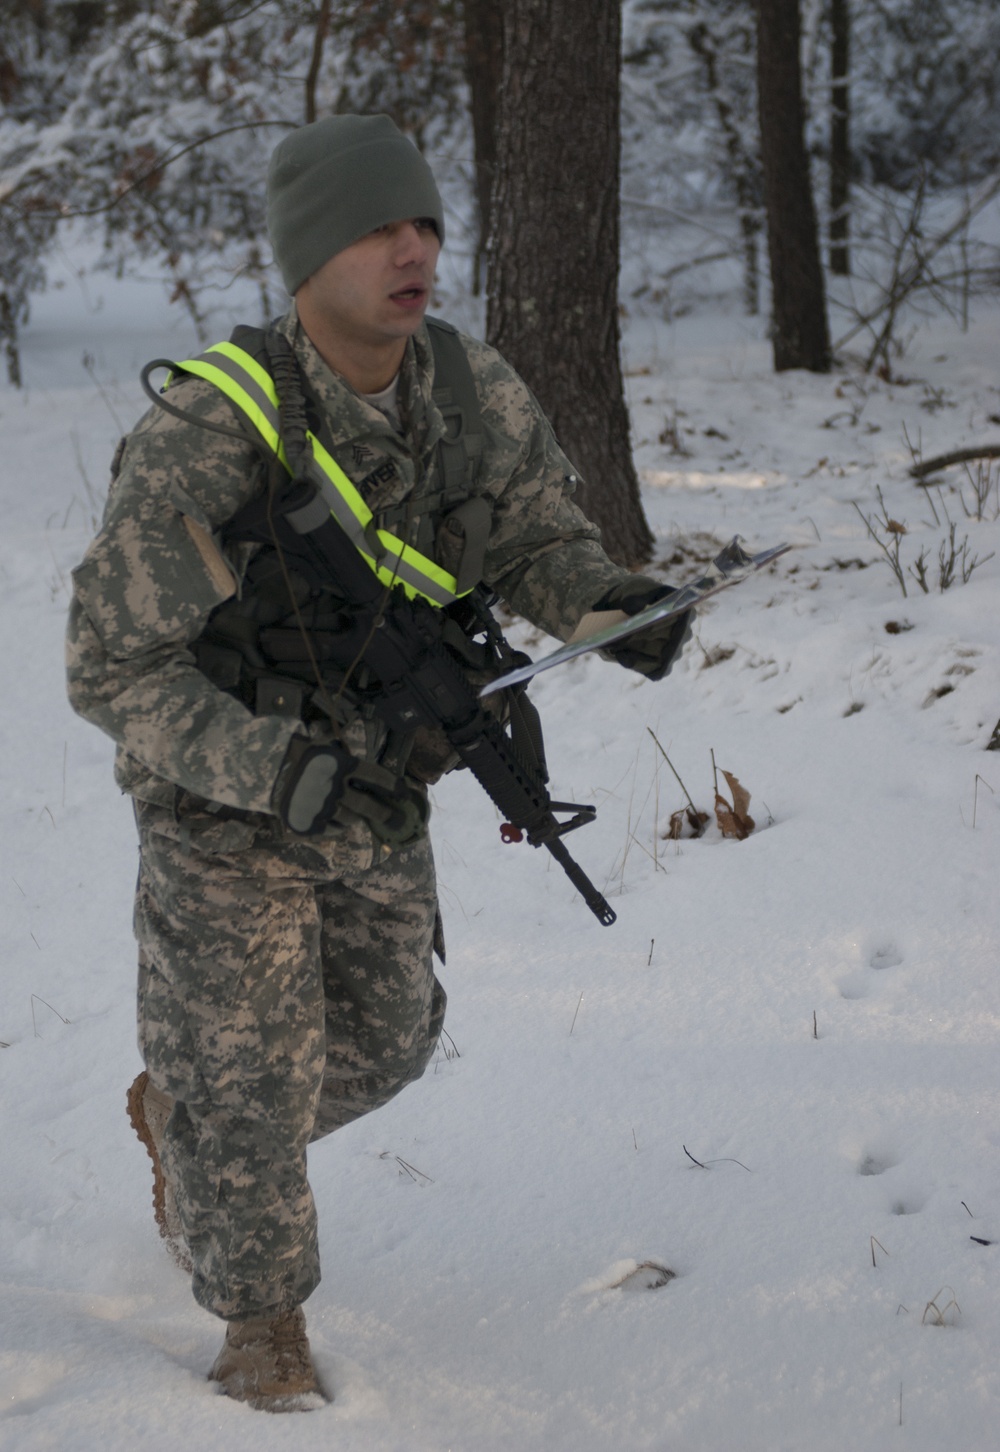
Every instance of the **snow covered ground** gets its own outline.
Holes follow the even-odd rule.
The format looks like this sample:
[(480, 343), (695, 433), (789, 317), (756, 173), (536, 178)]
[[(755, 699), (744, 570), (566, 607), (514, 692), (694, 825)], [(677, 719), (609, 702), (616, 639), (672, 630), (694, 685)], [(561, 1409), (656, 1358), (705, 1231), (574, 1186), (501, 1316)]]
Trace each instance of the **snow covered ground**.
[[(65, 705), (60, 660), (68, 577), (95, 526), (113, 444), (142, 408), (135, 372), (149, 356), (189, 352), (188, 329), (151, 287), (71, 279), (41, 299), (25, 343), (26, 391), (1, 393), (0, 594), (5, 644), (0, 864), (4, 960), (0, 999), (3, 1171), (0, 1181), (0, 1447), (25, 1452), (324, 1449), (346, 1452), (680, 1452), (995, 1449), (1000, 1412), (1000, 902), (1000, 754), (983, 752), (1000, 714), (1000, 502), (995, 489), (974, 521), (969, 481), (956, 469), (930, 497), (910, 480), (904, 430), (927, 454), (1000, 435), (1000, 312), (981, 306), (967, 335), (942, 321), (918, 330), (892, 384), (851, 373), (773, 376), (760, 324), (714, 315), (629, 323), (626, 340), (635, 442), (659, 554), (681, 580), (735, 532), (759, 549), (787, 538), (795, 548), (771, 570), (710, 603), (681, 666), (656, 686), (590, 656), (540, 677), (532, 690), (546, 724), (555, 795), (598, 804), (598, 823), (569, 839), (575, 856), (610, 897), (619, 922), (602, 929), (546, 855), (501, 844), (492, 807), (467, 775), (436, 788), (435, 841), (448, 940), (449, 1053), (392, 1105), (312, 1149), (326, 1279), (307, 1306), (313, 1349), (337, 1400), (310, 1417), (270, 1418), (220, 1398), (204, 1378), (221, 1336), (154, 1239), (148, 1164), (124, 1117), (124, 1091), (136, 1071), (130, 900), (136, 858), (129, 808), (110, 782), (111, 746)], [(714, 758), (748, 788), (757, 828), (747, 840), (663, 838), (684, 798), (652, 731), (700, 809), (712, 811)], [(880, 487), (907, 567), (928, 550), (929, 595), (908, 574), (906, 599), (853, 505), (874, 516)], [(968, 581), (938, 592), (938, 548), (951, 519), (981, 562)], [(552, 645), (516, 627), (536, 652)]]

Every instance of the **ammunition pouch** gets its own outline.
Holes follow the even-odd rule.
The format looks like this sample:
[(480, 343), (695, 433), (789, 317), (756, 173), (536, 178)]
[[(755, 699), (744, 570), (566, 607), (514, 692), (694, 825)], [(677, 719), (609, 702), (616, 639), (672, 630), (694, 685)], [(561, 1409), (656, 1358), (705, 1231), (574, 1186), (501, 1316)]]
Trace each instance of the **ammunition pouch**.
[[(327, 720), (338, 730), (357, 714), (370, 718), (372, 697), (364, 669), (346, 673), (343, 642), (355, 625), (355, 610), (329, 589), (316, 586), (285, 554), (284, 567), (274, 547), (262, 546), (248, 567), (241, 594), (218, 607), (192, 649), (198, 667), (215, 686), (240, 700), (255, 716), (279, 715), (310, 724)], [(510, 649), (494, 628), (493, 638), (482, 642), (472, 637), (486, 618), (481, 599), (475, 604), (464, 600), (440, 612), (441, 641), (475, 691), (528, 658)], [(379, 758), (399, 774), (429, 786), (464, 763), (441, 729), (420, 724), (404, 737), (392, 734)], [(541, 729), (536, 710), (521, 687), (486, 697), (483, 707), (503, 725), (509, 724), (519, 752), (527, 762), (542, 763)], [(371, 820), (371, 803), (361, 802), (370, 810), (356, 813)]]

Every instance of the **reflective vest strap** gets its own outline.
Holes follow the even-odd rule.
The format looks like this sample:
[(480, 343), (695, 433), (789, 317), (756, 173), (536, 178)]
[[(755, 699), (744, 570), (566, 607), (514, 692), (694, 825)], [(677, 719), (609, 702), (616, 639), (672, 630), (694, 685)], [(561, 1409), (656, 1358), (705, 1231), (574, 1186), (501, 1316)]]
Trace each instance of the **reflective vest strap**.
[(409, 594), (419, 593), (436, 605), (448, 605), (457, 597), (457, 583), (454, 576), (388, 531), (379, 529), (375, 533), (382, 550), (377, 558), (372, 557), (369, 527), (374, 517), (353, 483), (315, 436), (308, 433), (315, 461), (333, 487), (323, 491), (325, 500), (338, 523), (385, 584), (401, 583)]
[[(374, 531), (382, 550), (376, 559), (371, 552), (371, 527), (374, 516), (348, 475), (311, 432), (306, 432), (316, 465), (323, 476), (322, 495), (334, 518), (384, 585), (401, 584), (409, 597), (419, 595), (438, 607), (448, 605), (459, 596), (456, 578), (427, 557), (386, 530)], [(251, 355), (233, 343), (215, 344), (196, 358), (178, 363), (176, 368), (213, 384), (242, 412), (286, 467), (290, 468), (280, 435), (279, 401), (272, 377)]]
[[(278, 402), (272, 379), (246, 353), (230, 344), (218, 344), (196, 358), (183, 361), (176, 366), (184, 372), (201, 378), (219, 388), (246, 417), (268, 445), (288, 467), (280, 437)], [(247, 364), (251, 364), (260, 377), (256, 377)]]

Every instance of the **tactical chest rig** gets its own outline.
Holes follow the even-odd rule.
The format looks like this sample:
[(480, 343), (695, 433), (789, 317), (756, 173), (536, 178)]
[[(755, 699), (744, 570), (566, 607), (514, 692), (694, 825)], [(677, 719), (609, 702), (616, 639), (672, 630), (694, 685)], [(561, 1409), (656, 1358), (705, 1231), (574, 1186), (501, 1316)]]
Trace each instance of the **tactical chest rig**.
[[(444, 613), (441, 625), (448, 645), (467, 668), (486, 679), (510, 659), (479, 584), (491, 520), (490, 504), (474, 492), (482, 454), (482, 417), (471, 369), (455, 329), (440, 320), (426, 319), (435, 359), (434, 403), (443, 417), (446, 432), (435, 447), (439, 488), (372, 514), (361, 491), (336, 463), (327, 420), (284, 339), (255, 328), (237, 327), (230, 341), (173, 367), (175, 372), (199, 377), (222, 390), (275, 456), (270, 466), (286, 479), (298, 454), (308, 448), (327, 481), (325, 500), (342, 529), (385, 587), (401, 586), (410, 599), (422, 598)], [(256, 714), (283, 714), (307, 720), (329, 714), (331, 686), (338, 706), (365, 711), (364, 673), (348, 682), (331, 662), (332, 637), (343, 634), (348, 603), (293, 529), (275, 533), (279, 523), (268, 509), (276, 481), (220, 529), (222, 544), (232, 552), (247, 544), (258, 547), (245, 572), (239, 599), (221, 605), (193, 648), (200, 668), (219, 688), (235, 695)], [(419, 775), (437, 775), (454, 753), (441, 750)], [(494, 627), (489, 644), (475, 644), (470, 635)], [(323, 690), (317, 692), (316, 665), (324, 660)], [(454, 574), (437, 562), (442, 552), (454, 561)]]
[[(338, 728), (359, 712), (389, 732), (380, 760), (395, 771), (430, 780), (459, 762), (469, 767), (504, 816), (503, 839), (547, 847), (603, 924), (614, 923), (615, 913), (562, 845), (562, 835), (595, 818), (595, 808), (551, 800), (538, 715), (519, 686), (499, 694), (484, 708), (474, 688), (526, 658), (509, 648), (489, 610), (490, 598), (479, 584), (491, 518), (489, 502), (474, 492), (482, 441), (482, 418), (470, 367), (456, 332), (428, 319), (436, 366), (434, 399), (449, 426), (438, 448), (440, 490), (412, 498), (377, 519), (327, 447), (322, 409), (311, 395), (288, 341), (278, 334), (238, 328), (231, 341), (179, 365), (156, 360), (142, 372), (149, 396), (190, 422), (240, 437), (245, 434), (194, 418), (153, 393), (147, 375), (157, 366), (201, 377), (222, 389), (263, 441), (268, 473), (265, 488), (220, 530), (222, 544), (233, 553), (252, 545), (240, 596), (219, 606), (192, 647), (199, 667), (219, 688), (236, 696), (257, 714), (288, 714), (307, 722), (325, 717)], [(452, 572), (424, 551), (446, 532), (461, 546)], [(416, 544), (391, 532), (399, 519), (416, 528)], [(575, 814), (560, 823), (554, 812)]]

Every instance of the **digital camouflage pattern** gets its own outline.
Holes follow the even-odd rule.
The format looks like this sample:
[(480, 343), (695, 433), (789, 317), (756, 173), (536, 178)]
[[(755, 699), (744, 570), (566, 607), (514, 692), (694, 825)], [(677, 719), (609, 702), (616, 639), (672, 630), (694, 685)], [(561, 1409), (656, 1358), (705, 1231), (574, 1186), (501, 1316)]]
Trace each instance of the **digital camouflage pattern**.
[[(101, 531), (75, 575), (68, 650), (70, 703), (119, 742), (116, 779), (131, 795), (168, 805), (175, 784), (208, 801), (251, 811), (270, 811), (276, 778), (297, 723), (288, 717), (254, 716), (202, 676), (189, 649), (213, 608), (236, 592), (245, 558), (223, 559), (211, 535), (263, 486), (261, 455), (248, 443), (206, 432), (153, 407), (128, 438), (109, 496)], [(463, 337), (483, 406), (485, 442), (478, 488), (491, 503), (493, 516), (483, 579), (530, 621), (565, 640), (599, 595), (629, 575), (604, 555), (595, 529), (571, 501), (572, 471), (530, 391), (493, 349)], [(423, 328), (409, 344), (399, 384), (406, 438), (331, 372), (299, 327), (294, 307), (281, 322), (331, 423), (335, 457), (375, 513), (438, 491), (436, 446), (445, 426), (432, 400), (433, 356)], [(226, 398), (209, 383), (191, 379), (173, 385), (170, 399), (201, 418), (231, 426), (244, 422)], [(377, 752), (381, 736), (356, 724), (344, 743), (363, 755)], [(415, 544), (417, 527), (400, 522), (392, 530)]]
[[(68, 636), (68, 690), (73, 707), (117, 741), (116, 779), (136, 800), (142, 856), (135, 925), (140, 948), (139, 1038), (152, 1080), (177, 1100), (163, 1152), (194, 1261), (196, 1297), (220, 1317), (244, 1317), (300, 1303), (319, 1280), (314, 1207), (306, 1176), (305, 1144), (384, 1102), (424, 1069), (440, 1031), (445, 1001), (430, 964), (436, 908), (432, 862), (427, 839), (389, 856), (360, 818), (307, 840), (283, 832), (272, 808), (291, 736), (306, 729), (289, 716), (255, 715), (199, 672), (191, 648), (213, 610), (240, 590), (248, 547), (225, 557), (216, 531), (263, 487), (266, 466), (250, 442), (219, 436), (153, 407), (123, 443), (99, 534), (76, 572)], [(484, 446), (477, 486), (493, 509), (483, 576), (519, 613), (564, 640), (604, 591), (628, 576), (601, 551), (596, 532), (572, 502), (572, 469), (527, 387), (490, 347), (463, 338), (482, 401)], [(433, 399), (433, 354), (424, 328), (408, 343), (398, 392), (405, 437), (331, 372), (299, 327), (294, 307), (280, 322), (331, 425), (334, 455), (376, 514), (439, 492), (437, 443), (445, 427)], [(170, 398), (190, 413), (231, 428), (244, 420), (213, 385), (191, 378), (172, 385)], [(340, 740), (354, 754), (376, 760), (385, 742), (382, 728), (353, 714), (340, 729)], [(415, 511), (391, 525), (394, 533), (416, 544)], [(329, 739), (329, 721), (307, 728), (314, 741)], [(438, 563), (453, 570), (443, 530)]]
[(180, 822), (166, 808), (138, 804), (141, 862), (134, 921), (139, 950), (139, 1043), (151, 1076), (177, 1103), (163, 1141), (163, 1168), (175, 1190), (184, 1234), (194, 1265), (193, 1293), (204, 1307), (229, 1320), (300, 1305), (319, 1282), (315, 1208), (306, 1175), (306, 1144), (383, 1104), (422, 1073), (434, 1050), (444, 1017), (445, 995), (431, 968), (436, 909), (433, 863), (427, 838), (367, 868), (332, 871), (324, 844), (284, 837), (274, 818), (221, 819), (181, 801)]

